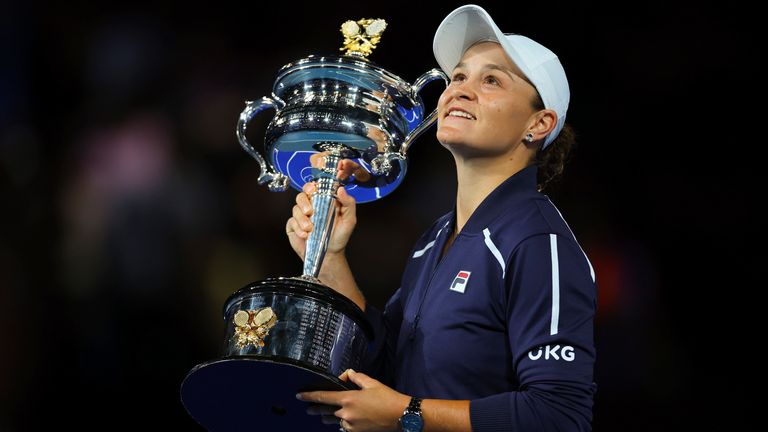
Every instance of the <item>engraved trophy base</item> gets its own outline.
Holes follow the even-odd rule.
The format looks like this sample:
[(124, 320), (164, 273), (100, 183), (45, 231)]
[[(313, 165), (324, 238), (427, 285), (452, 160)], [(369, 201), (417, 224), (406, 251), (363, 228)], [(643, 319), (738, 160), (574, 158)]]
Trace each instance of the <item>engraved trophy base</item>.
[(329, 288), (306, 278), (284, 278), (280, 277), (251, 284), (236, 292), (226, 301), (224, 315), (228, 326), (223, 358), (197, 365), (189, 372), (181, 386), (181, 399), (190, 416), (210, 431), (250, 431), (337, 430), (339, 425), (323, 426), (319, 417), (305, 414), (308, 404), (295, 398), (296, 392), (318, 390), (345, 390), (358, 389), (354, 384), (339, 380), (338, 376), (348, 368), (358, 368), (368, 343), (372, 338), (372, 331), (362, 311), (353, 302)]

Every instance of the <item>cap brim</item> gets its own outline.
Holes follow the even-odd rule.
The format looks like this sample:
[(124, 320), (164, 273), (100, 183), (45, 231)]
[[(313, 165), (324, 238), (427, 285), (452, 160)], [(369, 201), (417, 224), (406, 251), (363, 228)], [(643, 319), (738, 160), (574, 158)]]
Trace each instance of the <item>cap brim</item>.
[(487, 12), (478, 5), (465, 5), (451, 12), (442, 22), (436, 31), (433, 43), (433, 51), (436, 59), (443, 71), (450, 75), (461, 59), (465, 51), (473, 45), (482, 41), (493, 41), (499, 43), (515, 65), (522, 71), (526, 78), (530, 78), (530, 72), (515, 48), (508, 41), (504, 34), (498, 27)]

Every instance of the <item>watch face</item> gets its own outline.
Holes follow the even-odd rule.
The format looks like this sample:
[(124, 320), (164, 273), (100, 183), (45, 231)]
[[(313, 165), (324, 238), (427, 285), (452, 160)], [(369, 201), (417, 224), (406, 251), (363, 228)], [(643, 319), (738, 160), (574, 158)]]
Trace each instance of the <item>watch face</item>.
[(421, 432), (423, 428), (423, 420), (421, 416), (413, 413), (407, 413), (401, 417), (401, 424), (403, 431), (408, 432)]

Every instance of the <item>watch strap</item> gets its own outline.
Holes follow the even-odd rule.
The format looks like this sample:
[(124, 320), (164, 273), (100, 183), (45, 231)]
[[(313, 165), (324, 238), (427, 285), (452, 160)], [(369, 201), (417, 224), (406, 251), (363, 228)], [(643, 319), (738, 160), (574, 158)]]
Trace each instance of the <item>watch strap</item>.
[(410, 412), (421, 414), (421, 408), (422, 398), (412, 397), (408, 406), (405, 411), (405, 413)]

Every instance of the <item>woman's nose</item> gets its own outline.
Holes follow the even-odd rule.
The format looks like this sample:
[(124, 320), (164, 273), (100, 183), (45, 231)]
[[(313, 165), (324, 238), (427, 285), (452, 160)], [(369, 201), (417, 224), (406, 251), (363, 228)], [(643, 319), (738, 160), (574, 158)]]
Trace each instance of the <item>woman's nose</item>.
[(441, 95), (438, 104), (444, 106), (455, 100), (474, 100), (476, 93), (466, 82), (452, 82), (443, 92)]
[(463, 99), (470, 100), (474, 98), (474, 92), (466, 81), (455, 85), (449, 86), (450, 96), (456, 99)]

